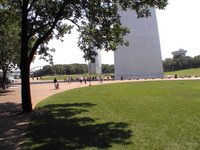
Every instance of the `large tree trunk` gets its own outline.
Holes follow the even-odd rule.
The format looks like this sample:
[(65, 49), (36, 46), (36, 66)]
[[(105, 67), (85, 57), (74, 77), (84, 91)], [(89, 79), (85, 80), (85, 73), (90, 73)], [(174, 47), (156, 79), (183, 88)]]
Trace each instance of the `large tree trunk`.
[(21, 67), (21, 91), (22, 105), (22, 109), (24, 113), (31, 112), (32, 110), (31, 96), (30, 85), (29, 76), (30, 70), (30, 66), (27, 62), (27, 64), (22, 64)]
[(21, 31), (22, 29), (21, 36), (21, 55), (20, 60), (21, 78), (21, 91), (22, 105), (22, 109), (24, 113), (31, 112), (32, 110), (31, 96), (30, 85), (29, 79), (30, 69), (29, 53), (28, 44), (27, 31), (28, 33), (27, 23), (28, 19), (27, 21), (28, 9), (27, 10), (28, 5), (28, 0), (23, 0), (22, 11), (22, 16)]

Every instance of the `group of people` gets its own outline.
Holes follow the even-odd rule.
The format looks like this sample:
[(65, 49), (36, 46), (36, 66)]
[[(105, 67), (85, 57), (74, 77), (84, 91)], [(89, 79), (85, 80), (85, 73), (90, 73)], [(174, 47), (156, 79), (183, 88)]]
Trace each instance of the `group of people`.
[[(104, 83), (102, 82), (106, 79), (105, 78), (108, 80), (112, 80), (112, 77), (108, 76), (107, 77), (99, 76), (95, 76), (91, 77), (87, 76), (80, 76), (82, 75), (79, 76), (76, 78), (75, 79), (71, 76), (64, 76), (64, 82), (72, 83), (70, 82), (75, 81), (79, 81), (80, 83), (85, 82), (83, 83), (87, 84), (87, 81), (100, 81), (100, 83)], [(56, 78), (55, 77), (53, 81), (54, 83), (55, 89), (59, 89), (59, 84)]]

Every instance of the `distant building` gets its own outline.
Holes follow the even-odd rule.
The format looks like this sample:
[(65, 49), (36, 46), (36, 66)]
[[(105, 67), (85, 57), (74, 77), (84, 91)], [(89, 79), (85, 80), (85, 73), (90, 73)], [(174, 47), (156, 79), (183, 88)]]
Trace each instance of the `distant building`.
[(173, 58), (177, 56), (185, 56), (187, 52), (187, 50), (181, 49), (180, 49), (177, 51), (172, 52)]
[(95, 58), (95, 63), (93, 63), (89, 64), (89, 73), (96, 74), (101, 74), (102, 72), (101, 57), (101, 50), (99, 50), (95, 48), (94, 47), (94, 51), (98, 54), (97, 55)]

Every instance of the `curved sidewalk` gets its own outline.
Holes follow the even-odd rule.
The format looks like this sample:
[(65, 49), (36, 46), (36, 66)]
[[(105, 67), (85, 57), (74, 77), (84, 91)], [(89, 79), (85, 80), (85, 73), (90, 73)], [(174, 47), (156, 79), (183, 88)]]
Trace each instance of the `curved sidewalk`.
[[(85, 87), (89, 86), (90, 83), (88, 81), (86, 85), (83, 81), (82, 83), (78, 82), (73, 82), (69, 83), (61, 81), (59, 83), (60, 89), (55, 90), (53, 82), (53, 81), (32, 80), (31, 80), (30, 82), (31, 90), (31, 96), (33, 109), (35, 107), (38, 102), (52, 95), (68, 90), (78, 88)], [(21, 104), (21, 87), (20, 80), (18, 84), (15, 84), (10, 87), (4, 92), (0, 91), (0, 104), (5, 103), (12, 103)], [(163, 79), (152, 79), (128, 80), (122, 80), (124, 81), (118, 80), (105, 81), (102, 83), (99, 82), (101, 81), (93, 81), (92, 80), (91, 85), (97, 85), (113, 83), (128, 82), (148, 81), (169, 80), (191, 80), (196, 79), (196, 80), (200, 79), (200, 78), (176, 78), (178, 79), (170, 78), (167, 78)]]
[[(69, 83), (65, 82), (59, 82), (60, 89), (57, 89), (57, 91), (54, 87), (53, 81), (48, 81), (32, 80), (30, 85), (31, 89), (31, 96), (33, 108), (34, 108), (37, 103), (42, 100), (52, 95), (68, 90), (78, 88), (85, 87), (89, 86), (89, 82), (86, 83), (86, 85), (83, 81), (82, 83), (78, 82), (73, 82)], [(19, 83), (11, 85), (6, 91), (1, 91), (0, 94), (0, 104), (5, 103), (12, 103), (21, 104), (21, 86), (20, 81)], [(118, 81), (105, 81), (102, 83), (101, 83), (98, 81), (93, 81), (92, 80), (91, 85), (97, 85), (111, 83), (120, 82)]]

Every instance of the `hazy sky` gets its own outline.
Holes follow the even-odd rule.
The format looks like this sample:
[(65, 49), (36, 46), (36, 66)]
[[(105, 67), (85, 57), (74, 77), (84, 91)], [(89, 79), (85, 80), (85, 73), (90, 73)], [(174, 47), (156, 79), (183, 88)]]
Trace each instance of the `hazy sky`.
[[(187, 55), (192, 57), (200, 54), (200, 14), (200, 10), (199, 8), (200, 4), (200, 0), (168, 0), (169, 3), (165, 10), (157, 10), (157, 17), (159, 32), (161, 49), (162, 59), (168, 58), (172, 58), (171, 52), (178, 50), (181, 48), (187, 50)], [(71, 35), (66, 35), (63, 42), (53, 40), (50, 42), (50, 46), (55, 48), (56, 52), (53, 54), (54, 58), (54, 64), (62, 64), (81, 63), (85, 63), (85, 60), (82, 58), (83, 54), (77, 46), (78, 33), (74, 31)], [(114, 59), (113, 52), (102, 52), (102, 64), (114, 64)], [(36, 59), (34, 63), (30, 67), (38, 66), (42, 66), (46, 64), (43, 60)]]

